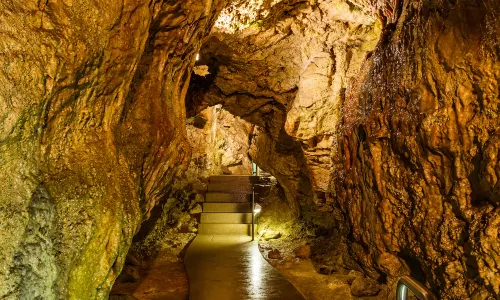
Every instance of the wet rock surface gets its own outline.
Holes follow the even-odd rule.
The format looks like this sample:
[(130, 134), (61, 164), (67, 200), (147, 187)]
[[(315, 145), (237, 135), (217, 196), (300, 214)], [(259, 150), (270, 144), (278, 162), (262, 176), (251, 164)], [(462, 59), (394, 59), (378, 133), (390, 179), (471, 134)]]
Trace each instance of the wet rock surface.
[(209, 67), (211, 77), (193, 83), (188, 103), (201, 109), (208, 105), (221, 104), (230, 112), (259, 127), (249, 151), (259, 165), (277, 178), (293, 211), (306, 225), (314, 240), (330, 236), (336, 242), (330, 250), (314, 258), (332, 268), (337, 266), (361, 271), (373, 280), (388, 284), (390, 293), (394, 293), (397, 277), (409, 274), (425, 284), (439, 297), (445, 299), (498, 297), (500, 292), (499, 259), (497, 252), (499, 222), (497, 142), (499, 97), (498, 87), (499, 1), (352, 1), (263, 1), (260, 5), (250, 0), (238, 9), (228, 12), (202, 49), (202, 63)]
[(493, 177), (491, 162), (495, 161), (488, 149), (497, 142), (499, 100), (498, 93), (499, 64), (498, 59), (498, 27), (491, 27), (491, 20), (499, 18), (498, 0), (493, 8), (490, 2), (476, 1), (458, 1), (454, 3), (404, 3), (399, 21), (384, 32), (381, 42), (371, 58), (365, 64), (364, 71), (349, 91), (344, 107), (343, 129), (333, 175), (332, 191), (333, 207), (340, 212), (338, 222), (343, 225), (343, 235), (352, 257), (367, 273), (376, 278), (381, 271), (388, 275), (389, 283), (399, 274), (407, 272), (428, 286), (442, 299), (499, 297), (500, 289), (498, 272), (499, 256), (493, 249), (499, 240), (491, 234), (498, 231), (499, 210), (495, 201), (490, 200), (497, 183), (488, 180)]
[[(483, 299), (500, 297), (500, 249), (499, 77), (500, 2), (496, 0), (453, 0), (395, 1), (382, 0), (327, 0), (149, 1), (4, 1), (0, 3), (0, 268), (0, 298), (105, 298), (126, 262), (126, 273), (140, 285), (149, 269), (141, 263), (168, 255), (176, 258), (196, 232), (196, 218), (206, 185), (206, 175), (248, 173), (251, 159), (278, 179), (280, 188), (269, 193), (287, 201), (263, 203), (261, 218), (266, 251), (278, 251), (276, 263), (286, 262), (288, 274), (301, 286), (312, 286), (311, 277), (344, 298), (366, 295), (393, 298), (398, 277), (409, 274), (430, 288), (441, 299)], [(293, 253), (298, 246), (310, 245), (310, 255)], [(139, 255), (138, 261), (125, 258), (134, 239), (131, 253)], [(310, 296), (327, 300), (326, 289)], [(152, 280), (139, 298), (156, 288)], [(115, 296), (136, 297), (127, 292)], [(201, 56), (194, 70), (197, 53)]]

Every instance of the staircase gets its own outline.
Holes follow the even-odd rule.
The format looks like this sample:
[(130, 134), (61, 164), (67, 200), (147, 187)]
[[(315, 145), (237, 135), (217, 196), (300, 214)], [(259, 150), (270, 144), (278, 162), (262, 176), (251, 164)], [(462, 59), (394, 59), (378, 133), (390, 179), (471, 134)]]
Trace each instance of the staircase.
[(240, 235), (251, 235), (252, 214), (253, 210), (251, 206), (252, 188), (252, 184), (259, 184), (259, 176), (253, 176), (243, 175), (241, 176), (228, 175), (226, 176), (210, 176), (205, 201), (202, 206), (204, 211), (201, 214), (198, 230), (198, 234), (225, 235), (237, 234)]

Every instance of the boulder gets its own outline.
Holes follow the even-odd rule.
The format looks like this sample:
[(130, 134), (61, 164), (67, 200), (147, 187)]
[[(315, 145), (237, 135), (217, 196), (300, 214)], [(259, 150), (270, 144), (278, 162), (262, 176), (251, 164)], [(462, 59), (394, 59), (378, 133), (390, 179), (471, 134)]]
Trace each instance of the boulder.
[(190, 211), (190, 214), (197, 214), (202, 213), (203, 210), (200, 204), (196, 204)]
[(267, 241), (270, 240), (274, 239), (278, 239), (281, 238), (281, 233), (279, 232), (267, 232), (263, 234), (262, 238)]
[(306, 259), (310, 257), (311, 255), (311, 249), (310, 245), (304, 245), (297, 247), (294, 251), (295, 256), (301, 258)]
[(204, 196), (200, 194), (196, 194), (195, 198), (195, 202), (200, 203), (204, 202), (205, 201), (205, 197)]
[(351, 294), (354, 296), (360, 297), (371, 296), (377, 296), (381, 289), (381, 286), (375, 281), (369, 278), (367, 278), (363, 276), (359, 276), (352, 282), (351, 289)]
[(129, 265), (125, 265), (125, 266), (122, 271), (117, 280), (117, 281), (122, 282), (137, 282), (140, 278), (139, 271), (138, 267)]
[(276, 249), (274, 249), (268, 252), (268, 258), (271, 259), (281, 259), (282, 257), (280, 251)]

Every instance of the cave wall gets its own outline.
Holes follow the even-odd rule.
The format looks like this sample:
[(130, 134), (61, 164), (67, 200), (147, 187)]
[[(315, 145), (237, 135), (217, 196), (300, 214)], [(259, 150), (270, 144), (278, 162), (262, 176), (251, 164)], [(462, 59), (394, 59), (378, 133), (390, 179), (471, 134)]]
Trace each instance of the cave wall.
[(188, 119), (187, 130), (187, 135), (192, 151), (192, 157), (186, 175), (188, 181), (193, 182), (205, 179), (212, 175), (248, 175), (252, 174), (252, 163), (248, 155), (249, 147), (249, 137), (252, 133), (253, 127), (250, 123), (238, 117), (236, 117), (221, 107), (221, 105), (215, 105), (202, 111), (194, 117)]
[(342, 136), (339, 141), (340, 154), (336, 156), (331, 196), (334, 208), (342, 213), (339, 224), (345, 224), (344, 233), (351, 257), (369, 274), (387, 274), (391, 280), (401, 274), (401, 266), (405, 263), (411, 274), (429, 286), (442, 299), (454, 299), (500, 297), (498, 238), (500, 215), (498, 204), (498, 177), (499, 83), (498, 39), (499, 1), (402, 1), (397, 22), (387, 25), (376, 51), (363, 67), (364, 71), (350, 89), (344, 107)]
[(331, 154), (341, 117), (341, 107), (348, 82), (358, 71), (367, 54), (375, 48), (381, 28), (376, 18), (365, 13), (360, 9), (344, 1), (330, 0), (324, 1), (242, 1), (223, 11), (206, 43), (202, 46), (200, 63), (208, 66), (211, 74), (203, 83), (194, 82), (187, 106), (202, 109), (208, 105), (221, 104), (228, 111), (261, 128), (250, 150), (251, 155), (260, 167), (276, 176), (285, 190), (289, 203), (298, 214), (300, 205), (314, 201), (320, 207), (325, 204), (332, 164)]
[(0, 221), (0, 299), (107, 298), (111, 286), (121, 269), (133, 236), (152, 210), (167, 194), (173, 178), (187, 168), (190, 151), (186, 137), (184, 99), (195, 56), (203, 40), (226, 1), (52, 1), (1, 1), (0, 6)]
[[(340, 232), (343, 256), (339, 262), (346, 267), (364, 271), (369, 276), (389, 285), (389, 295), (393, 295), (397, 278), (408, 273), (424, 283), (442, 299), (499, 297), (498, 244), (499, 217), (498, 204), (498, 173), (499, 45), (499, 4), (498, 0), (452, 1), (279, 1), (254, 1), (248, 0), (223, 13), (202, 51), (203, 58), (212, 75), (203, 85), (197, 85), (189, 101), (199, 107), (217, 104), (259, 127), (257, 136), (252, 142), (251, 155), (260, 166), (274, 175), (283, 187), (289, 203), (304, 219)], [(321, 214), (305, 213), (314, 206)]]

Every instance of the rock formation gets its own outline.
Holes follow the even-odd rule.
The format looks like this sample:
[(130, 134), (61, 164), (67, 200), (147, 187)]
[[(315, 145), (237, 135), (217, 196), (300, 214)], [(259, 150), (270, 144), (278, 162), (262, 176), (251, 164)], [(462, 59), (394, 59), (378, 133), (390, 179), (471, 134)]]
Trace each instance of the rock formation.
[[(367, 53), (373, 50), (378, 40), (380, 29), (374, 18), (364, 13), (360, 9), (341, 1), (322, 1), (312, 4), (297, 1), (279, 2), (271, 7), (271, 1), (258, 2), (248, 1), (243, 3), (243, 9), (233, 8), (224, 12), (217, 22), (215, 29), (201, 51), (202, 63), (206, 64), (213, 75), (206, 78), (204, 84), (196, 83), (191, 86), (194, 90), (187, 101), (200, 107), (221, 103), (226, 110), (262, 128), (251, 151), (253, 159), (265, 169), (271, 170), (285, 188), (289, 202), (293, 206), (313, 196), (316, 202), (325, 202), (325, 194), (329, 186), (330, 170), (332, 166), (331, 149), (340, 119), (340, 110), (347, 84), (352, 76), (358, 71)], [(233, 33), (233, 27), (240, 28), (241, 32)], [(242, 19), (252, 24), (244, 26)]]
[(247, 175), (252, 173), (252, 165), (248, 154), (249, 148), (249, 136), (252, 134), (253, 126), (249, 123), (237, 117), (222, 109), (220, 105), (216, 105), (208, 108), (188, 120), (187, 130), (188, 138), (192, 151), (192, 155), (190, 164), (186, 173), (187, 180), (191, 182), (208, 178), (211, 175)]
[(344, 251), (341, 261), (344, 266), (359, 270), (382, 283), (388, 283), (393, 294), (395, 281), (401, 275), (410, 274), (425, 284), (442, 299), (467, 298), (483, 299), (500, 295), (498, 236), (500, 217), (498, 209), (498, 81), (500, 69), (499, 59), (499, 1), (339, 1), (320, 1), (244, 1), (223, 12), (201, 53), (212, 76), (193, 86), (188, 101), (195, 107), (219, 104), (232, 113), (258, 126), (258, 136), (252, 141), (251, 156), (260, 166), (274, 175), (283, 187), (289, 203), (303, 220), (332, 231), (339, 231)]
[(499, 297), (500, 293), (500, 263), (498, 234), (500, 217), (498, 206), (498, 161), (497, 157), (499, 114), (498, 80), (500, 76), (498, 37), (499, 1), (424, 1), (420, 3), (403, 2), (396, 22), (386, 26), (378, 46), (371, 58), (365, 62), (362, 72), (350, 89), (344, 105), (342, 136), (339, 140), (332, 182), (333, 207), (340, 211), (339, 224), (348, 224), (342, 229), (353, 259), (369, 274), (393, 278), (400, 273), (400, 263), (405, 264), (411, 274), (429, 286), (442, 299)]
[(15, 299), (75, 299), (106, 298), (110, 288), (121, 269), (130, 244), (141, 223), (168, 192), (173, 178), (187, 168), (190, 149), (186, 137), (184, 99), (196, 55), (225, 1), (130, 1), (1, 1), (0, 9), (0, 298)]
[[(121, 270), (134, 235), (142, 244), (166, 226), (191, 217), (184, 211), (193, 209), (192, 191), (181, 192), (186, 182), (217, 173), (248, 173), (251, 159), (278, 179), (293, 216), (323, 240), (335, 237), (331, 254), (341, 267), (363, 272), (368, 278), (356, 283), (357, 291), (368, 285), (374, 294), (386, 283), (392, 298), (397, 277), (410, 274), (425, 284), (441, 299), (483, 299), (500, 297), (500, 211), (499, 154), (500, 0), (319, 0), (89, 1), (1, 1), (0, 11), (0, 299), (105, 298)], [(198, 52), (200, 58), (192, 74)]]

